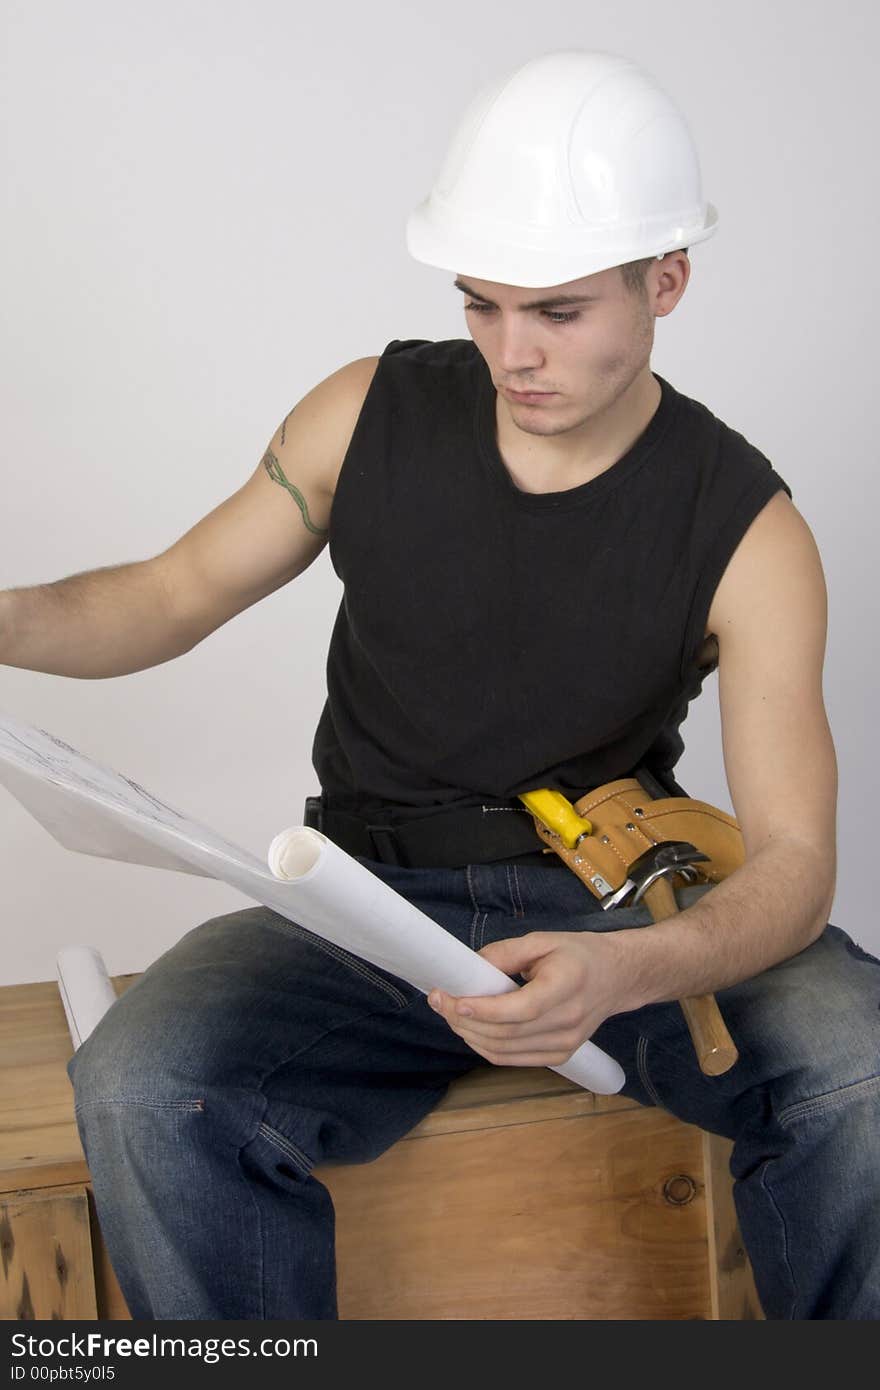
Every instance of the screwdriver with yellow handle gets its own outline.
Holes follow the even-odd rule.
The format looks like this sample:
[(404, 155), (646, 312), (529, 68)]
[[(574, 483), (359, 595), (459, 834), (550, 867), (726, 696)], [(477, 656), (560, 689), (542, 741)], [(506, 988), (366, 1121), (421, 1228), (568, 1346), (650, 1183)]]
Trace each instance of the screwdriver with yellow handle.
[(559, 835), (568, 848), (575, 848), (582, 838), (593, 833), (593, 826), (591, 821), (579, 815), (572, 803), (561, 792), (545, 788), (519, 794), (519, 799), (523, 801), (533, 815), (537, 816), (548, 829)]
[[(730, 1069), (738, 1059), (738, 1052), (723, 1020), (714, 995), (708, 994), (679, 1000), (687, 1023), (701, 1070), (705, 1075), (719, 1075)], [(519, 798), (534, 816), (557, 840), (556, 849), (579, 877), (578, 866), (559, 849), (560, 843), (567, 851), (575, 850), (583, 840), (594, 833), (593, 823), (581, 815), (562, 793), (547, 787), (519, 794)], [(679, 911), (673, 888), (661, 870), (653, 875), (646, 874), (647, 886), (640, 888), (637, 897), (644, 898), (655, 923)], [(690, 862), (708, 857), (695, 850)], [(686, 866), (686, 860), (677, 865), (676, 872)], [(615, 904), (621, 899), (619, 893), (613, 895)], [(628, 879), (629, 887), (637, 886)]]

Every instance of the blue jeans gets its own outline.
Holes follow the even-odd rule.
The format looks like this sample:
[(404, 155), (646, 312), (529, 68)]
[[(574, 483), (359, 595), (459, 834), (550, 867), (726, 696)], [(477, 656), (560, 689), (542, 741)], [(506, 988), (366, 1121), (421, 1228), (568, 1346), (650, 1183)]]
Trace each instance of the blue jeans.
[[(114, 1269), (133, 1317), (141, 1319), (336, 1319), (334, 1213), (328, 1190), (310, 1172), (327, 1161), (357, 1163), (378, 1157), (438, 1103), (452, 1080), (485, 1061), (454, 1033), (415, 987), (325, 942), (267, 908), (255, 906), (214, 918), (190, 930), (118, 999), (67, 1065), (100, 1222)], [(731, 1072), (713, 1079), (700, 1073), (678, 1004), (656, 1004), (605, 1021), (593, 1040), (623, 1064), (626, 1095), (735, 1141), (732, 1158), (737, 1213), (766, 1316), (775, 1319), (879, 1319), (880, 1299), (880, 963), (832, 924), (801, 954), (716, 996), (741, 1057)], [(650, 922), (645, 906), (606, 913), (565, 865), (498, 863), (451, 869), (403, 868), (361, 858), (367, 867), (472, 948), (533, 931), (612, 930)], [(679, 907), (686, 907), (711, 886), (678, 889)]]

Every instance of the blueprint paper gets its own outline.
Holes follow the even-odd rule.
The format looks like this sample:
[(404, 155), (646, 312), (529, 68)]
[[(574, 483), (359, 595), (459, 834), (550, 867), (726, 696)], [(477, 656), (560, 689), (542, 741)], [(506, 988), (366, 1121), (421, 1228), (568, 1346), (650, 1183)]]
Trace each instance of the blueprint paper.
[[(513, 980), (458, 940), (320, 832), (304, 826), (289, 827), (274, 838), (264, 862), (168, 805), (132, 780), (89, 759), (58, 737), (0, 715), (0, 781), (53, 836), (68, 849), (128, 862), (192, 873), (223, 881), (290, 920), (427, 992), (434, 986), (456, 995), (490, 995), (519, 989)], [(626, 1078), (616, 1061), (587, 1041), (564, 1063), (551, 1069), (599, 1094), (617, 1093)]]

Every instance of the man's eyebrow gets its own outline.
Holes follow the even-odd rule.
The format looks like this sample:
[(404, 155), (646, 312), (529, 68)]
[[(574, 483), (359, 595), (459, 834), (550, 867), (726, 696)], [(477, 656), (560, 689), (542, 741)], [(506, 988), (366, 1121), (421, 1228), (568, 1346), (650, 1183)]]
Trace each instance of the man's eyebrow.
[[(560, 305), (569, 305), (593, 302), (597, 296), (585, 295), (562, 295), (533, 301), (517, 306), (520, 310), (539, 308), (548, 308)], [(456, 278), (453, 285), (464, 293), (481, 302), (497, 307), (492, 301), (481, 295), (460, 278)]]

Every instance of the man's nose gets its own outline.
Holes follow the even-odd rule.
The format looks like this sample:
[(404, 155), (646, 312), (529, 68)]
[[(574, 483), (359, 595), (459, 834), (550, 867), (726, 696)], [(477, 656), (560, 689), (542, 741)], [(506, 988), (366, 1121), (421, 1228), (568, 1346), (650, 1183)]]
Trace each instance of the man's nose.
[(543, 353), (535, 341), (534, 326), (527, 322), (519, 321), (513, 316), (499, 323), (497, 343), (497, 360), (501, 370), (512, 375), (540, 368), (543, 362)]

